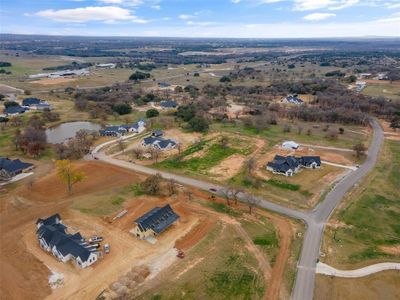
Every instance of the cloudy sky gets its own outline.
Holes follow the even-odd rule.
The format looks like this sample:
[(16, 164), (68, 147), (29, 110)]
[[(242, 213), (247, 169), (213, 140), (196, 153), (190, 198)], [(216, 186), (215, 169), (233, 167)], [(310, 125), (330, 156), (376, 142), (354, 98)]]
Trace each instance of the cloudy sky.
[(258, 37), (265, 38), (288, 37), (345, 37), (368, 36), (400, 36), (400, 0), (0, 0), (0, 32), (5, 33), (71, 35), (104, 36), (158, 36), (181, 37)]

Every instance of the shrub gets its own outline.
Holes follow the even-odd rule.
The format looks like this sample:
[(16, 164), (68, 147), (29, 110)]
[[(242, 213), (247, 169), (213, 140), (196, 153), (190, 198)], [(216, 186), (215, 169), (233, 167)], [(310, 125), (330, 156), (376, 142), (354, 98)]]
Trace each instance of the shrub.
[(152, 109), (147, 110), (146, 112), (146, 116), (147, 118), (151, 118), (159, 116), (159, 113), (157, 109), (152, 108)]
[(121, 103), (122, 104), (117, 104), (113, 106), (113, 111), (118, 113), (119, 115), (123, 115), (131, 113), (132, 109), (130, 105), (129, 104)]

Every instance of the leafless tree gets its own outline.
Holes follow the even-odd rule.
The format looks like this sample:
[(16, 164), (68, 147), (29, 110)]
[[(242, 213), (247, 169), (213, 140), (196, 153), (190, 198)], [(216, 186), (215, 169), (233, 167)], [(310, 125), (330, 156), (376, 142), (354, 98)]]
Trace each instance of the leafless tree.
[(132, 150), (132, 154), (133, 152), (134, 156), (136, 159), (140, 159), (143, 153), (143, 149), (139, 147), (134, 148)]
[(247, 173), (247, 174), (251, 175), (253, 172), (256, 166), (256, 162), (254, 158), (252, 157), (250, 158), (249, 159), (245, 161), (245, 166)]
[(222, 148), (226, 148), (228, 147), (229, 139), (227, 136), (221, 136), (220, 140), (220, 144)]
[(162, 177), (158, 172), (157, 174), (149, 176), (145, 181), (141, 183), (141, 186), (143, 190), (146, 194), (153, 195), (154, 195), (158, 194), (161, 188), (161, 185)]
[(125, 148), (126, 148), (126, 144), (124, 143), (122, 139), (119, 139), (117, 143), (118, 143), (118, 148), (119, 146), (120, 151), (124, 152)]
[(152, 157), (156, 164), (158, 161), (158, 159), (161, 153), (160, 149), (153, 147), (152, 147), (150, 151)]
[(170, 196), (174, 195), (176, 192), (176, 181), (172, 178), (168, 180), (168, 187)]
[(254, 196), (249, 194), (245, 194), (244, 199), (244, 200), (247, 204), (249, 209), (249, 214), (252, 214), (252, 211), (253, 207), (257, 205), (260, 201), (259, 199), (258, 199)]
[(358, 143), (353, 146), (353, 151), (354, 149), (357, 158), (358, 158), (364, 155), (366, 150), (367, 150), (364, 144), (362, 143)]

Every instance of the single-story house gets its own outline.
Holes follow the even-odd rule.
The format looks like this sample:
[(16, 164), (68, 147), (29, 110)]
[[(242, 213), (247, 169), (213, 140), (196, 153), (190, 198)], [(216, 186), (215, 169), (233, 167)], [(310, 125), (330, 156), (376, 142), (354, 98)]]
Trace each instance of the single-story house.
[(283, 157), (285, 156), (276, 155), (273, 161), (266, 164), (266, 169), (276, 174), (281, 174), (287, 176), (292, 176), (296, 173), (299, 172), (300, 168), (311, 168), (313, 169), (321, 167), (321, 161), (319, 156), (305, 156), (299, 157), (289, 156)]
[(175, 101), (171, 100), (163, 100), (165, 101), (161, 101), (160, 104), (161, 108), (168, 109), (172, 109), (177, 107), (178, 105)]
[(122, 125), (120, 126), (124, 128), (129, 132), (131, 132), (140, 133), (144, 131), (146, 127), (146, 122), (144, 120), (140, 120), (137, 122), (132, 124), (126, 125)]
[(284, 98), (282, 101), (284, 103), (294, 104), (299, 105), (304, 103), (304, 101), (298, 97), (298, 95), (294, 94), (296, 95), (290, 95)]
[(153, 130), (151, 136), (154, 137), (159, 137), (163, 136), (164, 132), (161, 130)]
[(8, 158), (2, 157), (0, 157), (0, 179), (10, 179), (15, 176), (19, 174), (30, 170), (34, 168), (33, 164), (24, 162), (18, 159), (12, 160)]
[(168, 204), (163, 207), (156, 207), (149, 211), (139, 218), (134, 221), (136, 227), (131, 232), (139, 238), (144, 239), (148, 237), (154, 236), (158, 235), (164, 231), (181, 218), (175, 213), (169, 204)]
[(32, 105), (36, 105), (42, 102), (43, 101), (37, 98), (26, 98), (22, 100), (22, 106), (28, 106), (28, 107)]
[(146, 124), (144, 120), (141, 120), (133, 124), (125, 125), (107, 126), (103, 129), (99, 131), (101, 136), (114, 136), (119, 137), (124, 135), (129, 132), (141, 133), (145, 130), (145, 126)]
[(322, 167), (321, 166), (321, 160), (319, 156), (303, 156), (299, 158), (298, 158), (300, 165), (305, 168), (311, 168), (313, 169)]
[(79, 232), (72, 234), (67, 233), (68, 228), (63, 224), (59, 214), (56, 214), (44, 219), (39, 218), (36, 223), (38, 229), (36, 232), (40, 247), (47, 252), (51, 252), (59, 261), (66, 262), (72, 259), (81, 268), (88, 267), (98, 260), (99, 253), (95, 247), (86, 242)]
[(292, 176), (300, 170), (300, 165), (298, 161), (294, 156), (290, 156), (284, 157), (285, 156), (276, 155), (273, 161), (272, 162), (268, 162), (266, 166), (267, 170), (271, 171), (275, 174), (282, 174), (286, 176)]
[(35, 104), (31, 105), (30, 108), (32, 110), (44, 111), (45, 110), (52, 110), (52, 106), (49, 104), (45, 102), (41, 102), (43, 103)]
[(24, 113), (26, 110), (25, 108), (18, 105), (19, 106), (11, 106), (4, 109), (4, 114), (6, 114), (8, 116), (12, 115), (16, 115)]
[(281, 146), (282, 149), (291, 150), (297, 150), (299, 148), (299, 144), (293, 141), (284, 141)]
[(161, 88), (164, 88), (172, 86), (171, 85), (171, 84), (164, 82), (160, 82), (159, 84), (158, 82), (158, 86)]
[(103, 136), (112, 136), (119, 137), (125, 135), (128, 131), (127, 129), (122, 126), (118, 126), (106, 126), (104, 129), (100, 130), (99, 131), (100, 135)]
[(101, 64), (97, 64), (96, 67), (96, 68), (111, 69), (116, 67), (116, 64), (112, 63), (99, 63)]
[(157, 138), (155, 137), (150, 136), (143, 139), (142, 146), (147, 147), (151, 147), (156, 148), (160, 150), (169, 150), (175, 148), (177, 144), (176, 141), (175, 141), (171, 139), (166, 139), (158, 137)]

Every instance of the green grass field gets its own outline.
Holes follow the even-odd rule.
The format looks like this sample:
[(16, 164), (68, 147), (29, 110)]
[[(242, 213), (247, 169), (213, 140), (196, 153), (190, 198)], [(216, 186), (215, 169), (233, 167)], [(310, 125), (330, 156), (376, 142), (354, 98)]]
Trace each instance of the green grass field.
[[(208, 235), (195, 246), (188, 251), (185, 259), (179, 261), (170, 267), (164, 273), (160, 274), (164, 279), (136, 299), (234, 299), (261, 299), (265, 290), (264, 278), (255, 258), (246, 248), (242, 239), (236, 232), (232, 226), (227, 226), (217, 225)], [(188, 267), (198, 261), (193, 267)], [(182, 274), (183, 269), (188, 269)]]
[(347, 207), (336, 214), (335, 219), (343, 225), (336, 229), (330, 228), (326, 231), (324, 246), (326, 252), (330, 253), (326, 259), (329, 262), (335, 264), (348, 264), (369, 261), (399, 259), (400, 255), (390, 251), (390, 249), (400, 245), (400, 203), (399, 199), (400, 183), (400, 142), (386, 141), (377, 166), (373, 172), (369, 175), (367, 180), (351, 195), (347, 199)]
[(362, 91), (363, 94), (375, 97), (382, 97), (382, 96), (398, 101), (400, 101), (400, 84), (397, 82), (391, 83), (387, 81), (383, 81), (380, 83), (374, 83), (368, 84), (366, 88)]

